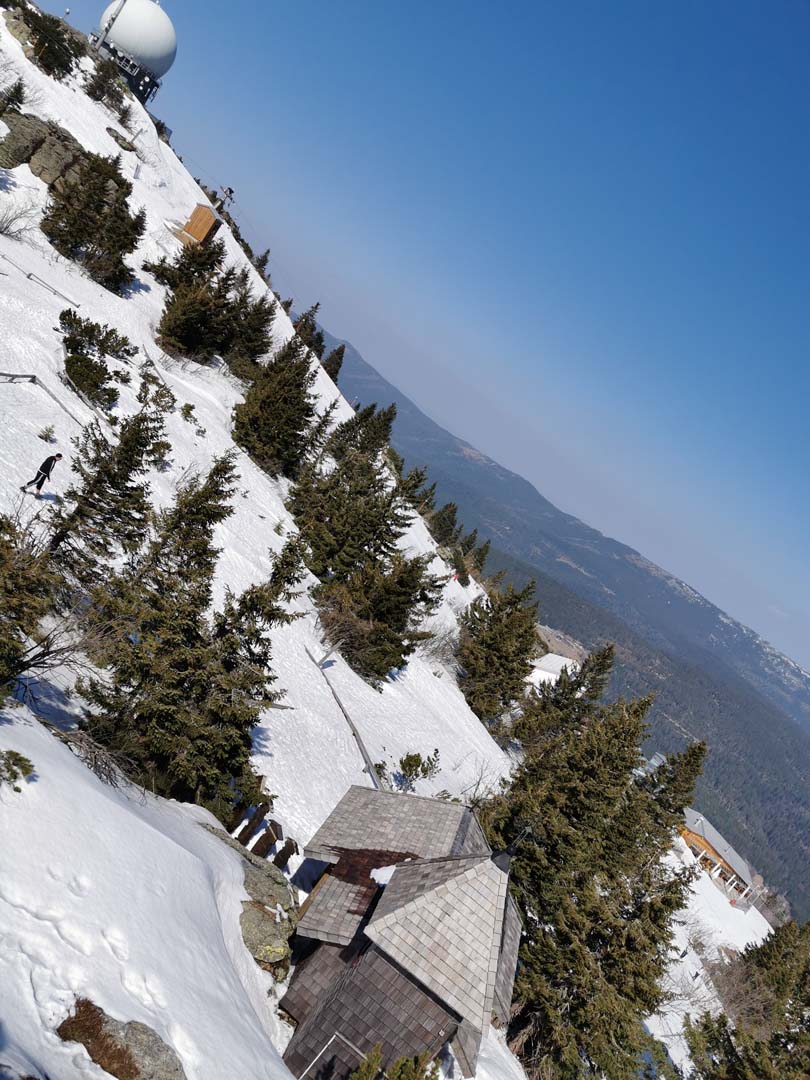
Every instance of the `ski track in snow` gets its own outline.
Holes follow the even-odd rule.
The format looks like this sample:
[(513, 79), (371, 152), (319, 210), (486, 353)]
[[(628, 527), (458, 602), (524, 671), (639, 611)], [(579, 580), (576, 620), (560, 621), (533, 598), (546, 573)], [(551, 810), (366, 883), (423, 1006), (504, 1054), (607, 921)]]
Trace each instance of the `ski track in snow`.
[[(37, 777), (18, 794), (0, 787), (0, 987), (0, 1064), (65, 1080), (105, 1076), (76, 1044), (63, 1044), (54, 1032), (78, 995), (88, 995), (117, 1019), (147, 1022), (179, 1053), (189, 1080), (247, 1079), (290, 1076), (274, 1048), (283, 1048), (290, 1033), (267, 1001), (271, 979), (256, 966), (242, 944), (238, 921), (244, 890), (237, 856), (198, 826), (210, 817), (202, 810), (104, 787), (24, 707), (0, 714), (0, 748), (14, 748), (34, 761)], [(36, 229), (22, 242), (0, 239), (0, 262), (0, 338), (4, 345), (0, 370), (35, 375), (84, 424), (94, 414), (57, 379), (61, 356), (58, 316), (66, 303), (24, 275), (34, 273), (79, 304), (79, 314), (114, 326), (151, 355), (177, 398), (178, 410), (166, 420), (172, 466), (151, 476), (155, 504), (166, 506), (187, 470), (205, 470), (216, 456), (232, 448), (229, 416), (241, 393), (227, 372), (167, 360), (153, 342), (166, 291), (143, 272), (129, 299), (110, 294), (61, 258)], [(313, 605), (304, 594), (292, 604), (305, 617), (273, 634), (274, 670), (291, 711), (268, 710), (255, 736), (255, 764), (275, 798), (274, 815), (301, 845), (307, 841), (350, 784), (370, 784), (356, 744), (325, 683), (305, 654), (323, 655)], [(481, 782), (494, 785), (508, 773), (509, 761), (467, 707), (453, 677), (436, 662), (417, 657), (378, 693), (334, 656), (328, 673), (375, 761), (385, 761), (392, 772), (403, 753), (440, 751), (441, 770), (434, 780), (418, 782), (419, 794), (462, 794)], [(0, 66), (12, 80), (20, 73), (36, 95), (35, 114), (66, 127), (89, 151), (121, 157), (123, 173), (133, 181), (132, 207), (145, 207), (149, 226), (131, 265), (179, 250), (167, 223), (184, 221), (204, 195), (137, 103), (131, 103), (142, 159), (120, 150), (104, 129), (118, 124), (110, 112), (81, 93), (75, 80), (57, 84), (28, 63), (0, 17)], [(80, 426), (38, 386), (0, 382), (0, 472), (0, 510), (43, 521), (69, 482), (70, 441)], [(215, 602), (262, 579), (294, 525), (284, 506), (287, 484), (269, 479), (240, 451), (240, 480), (232, 517), (220, 526)], [(693, 891), (685, 921), (701, 920), (711, 941), (740, 948), (768, 932), (760, 913), (734, 910), (703, 874)], [(482, 1048), (477, 1080), (522, 1080), (524, 1074), (499, 1033), (489, 1031)], [(0, 199), (46, 206), (46, 186), (25, 167), (0, 172)], [(57, 676), (38, 688), (40, 710), (54, 722), (74, 723), (82, 703), (64, 696), (70, 679)], [(449, 579), (431, 627), (453, 633), (457, 615), (479, 592)], [(680, 1025), (688, 1007), (700, 1012), (696, 993), (648, 1023), (683, 1061)], [(66, 453), (39, 503), (17, 491), (48, 453)], [(449, 575), (422, 520), (415, 518), (401, 545), (409, 552), (434, 554), (433, 572)], [(351, 416), (351, 409), (319, 366), (316, 387), (320, 411), (337, 399), (337, 420)], [(702, 963), (693, 951), (671, 966), (673, 984), (682, 985), (687, 964)], [(275, 348), (293, 332), (290, 321), (279, 308), (274, 326)], [(136, 411), (136, 387), (121, 386), (119, 414)], [(247, 263), (228, 229), (221, 230), (230, 263)], [(202, 437), (178, 413), (185, 401), (193, 404)], [(49, 449), (36, 436), (47, 425), (54, 425), (56, 444)], [(680, 928), (678, 952), (688, 945), (688, 931)]]

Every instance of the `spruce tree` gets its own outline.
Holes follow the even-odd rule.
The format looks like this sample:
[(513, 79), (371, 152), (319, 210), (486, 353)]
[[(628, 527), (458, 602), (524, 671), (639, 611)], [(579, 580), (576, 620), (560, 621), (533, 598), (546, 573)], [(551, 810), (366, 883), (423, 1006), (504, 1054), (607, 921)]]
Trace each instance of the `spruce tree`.
[(428, 484), (428, 467), (413, 467), (407, 474), (403, 474), (403, 467), (404, 463), (400, 457), (398, 470), (400, 491), (404, 499), (421, 515), (429, 517), (435, 508), (436, 483)]
[(65, 364), (66, 373), (76, 388), (86, 396), (91, 403), (105, 409), (111, 409), (118, 402), (118, 392), (114, 385), (114, 381), (126, 381), (127, 376), (111, 372), (105, 361), (107, 357), (120, 360), (130, 360), (137, 352), (127, 338), (111, 328), (80, 317), (71, 309), (64, 309), (59, 316), (60, 326), (64, 334)]
[(233, 437), (260, 467), (273, 476), (281, 475), (292, 478), (296, 476), (306, 453), (310, 431), (316, 416), (316, 403), (312, 390), (316, 376), (305, 347), (294, 335), (276, 354), (271, 362), (261, 369), (245, 396), (245, 401), (235, 407)]
[(97, 61), (95, 70), (86, 85), (86, 92), (93, 100), (104, 103), (114, 110), (120, 109), (124, 102), (125, 92), (124, 84), (122, 82), (118, 65), (112, 59), (102, 59)]
[(491, 844), (498, 849), (517, 842), (510, 875), (511, 888), (525, 918), (509, 1039), (531, 1077), (556, 1080), (604, 1077), (632, 1080), (643, 1074), (642, 1057), (651, 1047), (641, 1021), (662, 1003), (661, 979), (669, 959), (672, 920), (684, 902), (691, 872), (673, 872), (662, 858), (674, 841), (679, 816), (669, 811), (689, 796), (684, 775), (694, 769), (700, 754), (686, 754), (663, 774), (656, 788), (640, 783), (640, 749), (651, 699), (602, 705), (598, 699), (610, 674), (612, 652), (603, 649), (581, 672), (541, 695), (547, 711), (535, 710), (535, 732), (525, 731), (522, 757), (507, 789), (485, 805), (481, 818)]
[(26, 101), (26, 89), (23, 80), (18, 78), (6, 88), (0, 92), (0, 116), (7, 112), (19, 112)]
[(129, 553), (137, 549), (143, 539), (149, 514), (149, 486), (144, 477), (151, 464), (163, 430), (163, 417), (153, 409), (145, 409), (123, 420), (119, 427), (117, 440), (110, 444), (97, 421), (86, 426), (74, 440), (75, 454), (71, 464), (80, 479), (71, 485), (53, 516), (49, 547), (56, 563), (70, 576), (83, 583), (91, 582), (104, 572), (104, 564), (118, 552)]
[(411, 515), (379, 464), (366, 456), (358, 454), (347, 458), (332, 469), (324, 469), (317, 465), (307, 465), (291, 495), (289, 506), (309, 548), (308, 564), (313, 573), (322, 580), (329, 578), (345, 582), (355, 571), (367, 563), (382, 564), (393, 558), (398, 540), (407, 527)]
[(263, 293), (257, 298), (253, 297), (249, 273), (246, 268), (238, 273), (230, 298), (232, 313), (228, 328), (228, 338), (224, 351), (224, 357), (229, 367), (239, 378), (257, 378), (260, 373), (257, 367), (258, 359), (269, 351), (272, 340), (271, 328), (275, 318), (276, 306), (267, 293)]
[(0, 702), (14, 687), (18, 679), (33, 669), (41, 667), (47, 660), (53, 646), (53, 639), (39, 630), (43, 621), (52, 610), (59, 581), (46, 552), (36, 542), (31, 532), (9, 517), (0, 514)]
[(42, 231), (60, 254), (82, 265), (94, 280), (114, 292), (122, 293), (134, 280), (134, 273), (122, 260), (135, 250), (145, 229), (146, 216), (143, 210), (131, 215), (128, 202), (133, 186), (120, 172), (120, 159), (109, 159), (88, 153), (78, 166), (76, 177), (51, 188), (51, 202), (41, 222)]
[(144, 262), (143, 269), (152, 274), (159, 283), (172, 290), (176, 290), (181, 286), (193, 287), (210, 283), (223, 270), (225, 255), (225, 246), (223, 240), (214, 240), (206, 244), (194, 244), (183, 246), (173, 260), (163, 256), (158, 262)]
[(330, 351), (323, 361), (323, 367), (326, 373), (336, 385), (343, 362), (345, 353), (345, 344), (340, 344)]
[(164, 258), (157, 262), (144, 264), (144, 268), (171, 291), (158, 326), (158, 341), (169, 353), (183, 355), (204, 363), (220, 354), (237, 377), (248, 379), (259, 377), (258, 360), (269, 350), (276, 305), (265, 292), (254, 298), (248, 269), (224, 268), (225, 249), (222, 240), (210, 244), (185, 246), (172, 261)]
[(479, 575), (483, 574), (491, 546), (491, 541), (487, 540), (482, 544), (473, 550), (472, 557), (473, 566)]
[(492, 723), (513, 703), (522, 699), (526, 690), (525, 680), (531, 671), (531, 661), (537, 653), (539, 645), (537, 630), (537, 604), (533, 599), (535, 583), (531, 582), (522, 590), (516, 590), (510, 585), (503, 592), (493, 589), (487, 598), (479, 598), (471, 604), (462, 619), (458, 651), (458, 659), (462, 672), (460, 686), (470, 708), (484, 721)]
[(429, 636), (417, 627), (437, 602), (440, 582), (428, 572), (428, 558), (406, 559), (396, 546), (413, 516), (378, 455), (357, 452), (344, 455), (331, 468), (312, 460), (305, 466), (288, 502), (308, 551), (307, 565), (323, 583), (313, 591), (326, 641), (339, 648), (352, 667), (375, 685), (392, 670), (402, 666), (421, 640)]
[(209, 362), (222, 348), (223, 333), (221, 328), (223, 311), (219, 298), (207, 283), (196, 286), (181, 286), (168, 298), (158, 326), (157, 340), (163, 349), (171, 355), (188, 357), (201, 363)]
[(268, 249), (259, 254), (254, 256), (251, 261), (255, 269), (264, 279), (269, 281), (268, 267), (270, 255), (270, 250)]
[(696, 1080), (804, 1080), (810, 1073), (810, 924), (799, 925), (791, 921), (774, 930), (760, 945), (749, 947), (742, 956), (711, 973), (727, 1014), (713, 1017), (707, 1013), (701, 1020), (687, 1025), (687, 1034)]
[(55, 16), (43, 13), (37, 9), (26, 5), (22, 16), (32, 32), (32, 40), (35, 60), (39, 67), (54, 78), (60, 80), (66, 77), (73, 71), (76, 60), (85, 54), (86, 49), (79, 37), (67, 29), (63, 21)]
[(376, 404), (372, 404), (359, 410), (351, 417), (339, 425), (331, 435), (326, 445), (327, 452), (338, 461), (350, 454), (356, 453), (371, 456), (379, 453), (389, 445), (393, 423), (396, 417), (396, 405), (393, 404), (384, 409), (378, 410)]
[(317, 324), (317, 315), (320, 307), (320, 303), (316, 303), (296, 319), (293, 324), (295, 332), (303, 344), (314, 352), (320, 360), (323, 353), (325, 344), (323, 333)]
[(287, 548), (276, 561), (269, 581), (246, 590), (241, 596), (227, 595), (222, 609), (208, 618), (218, 551), (212, 542), (216, 526), (230, 515), (236, 476), (232, 457), (218, 458), (205, 478), (193, 478), (180, 489), (174, 505), (158, 516), (145, 546), (114, 579), (94, 590), (93, 618), (117, 629), (104, 652), (105, 677), (89, 680), (83, 691), (91, 707), (86, 723), (93, 737), (129, 762), (131, 775), (160, 794), (201, 803), (222, 816), (235, 800), (250, 801), (258, 797), (258, 785), (250, 766), (251, 732), (264, 709), (277, 699), (267, 630), (291, 618), (284, 608), (303, 572), (297, 547)]
[(341, 653), (352, 667), (374, 686), (390, 672), (401, 668), (420, 642), (431, 636), (418, 628), (420, 622), (434, 610), (440, 595), (441, 582), (428, 572), (430, 557), (406, 558), (397, 552), (386, 565), (366, 562), (345, 580), (335, 579), (318, 586), (313, 593), (328, 640), (339, 644)]
[(451, 546), (458, 542), (462, 528), (457, 520), (458, 506), (450, 501), (431, 514), (428, 520), (430, 530), (438, 546)]

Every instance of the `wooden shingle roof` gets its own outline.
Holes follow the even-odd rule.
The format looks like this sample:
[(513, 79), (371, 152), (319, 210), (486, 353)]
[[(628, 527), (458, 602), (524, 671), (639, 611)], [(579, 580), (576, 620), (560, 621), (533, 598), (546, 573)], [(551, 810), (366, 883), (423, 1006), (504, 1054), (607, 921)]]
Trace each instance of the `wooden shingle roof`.
[(366, 936), (380, 949), (478, 1030), (483, 1031), (489, 1022), (493, 1007), (507, 891), (508, 877), (488, 856), (477, 855), (399, 864), (365, 930)]

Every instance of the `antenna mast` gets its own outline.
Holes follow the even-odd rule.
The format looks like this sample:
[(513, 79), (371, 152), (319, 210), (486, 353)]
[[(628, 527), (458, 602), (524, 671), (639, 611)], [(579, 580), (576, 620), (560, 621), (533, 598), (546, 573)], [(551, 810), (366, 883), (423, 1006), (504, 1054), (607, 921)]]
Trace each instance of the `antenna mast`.
[(105, 42), (107, 37), (115, 22), (120, 15), (127, 1), (128, 0), (119, 0), (117, 7), (106, 23), (98, 40), (96, 48), (100, 49)]

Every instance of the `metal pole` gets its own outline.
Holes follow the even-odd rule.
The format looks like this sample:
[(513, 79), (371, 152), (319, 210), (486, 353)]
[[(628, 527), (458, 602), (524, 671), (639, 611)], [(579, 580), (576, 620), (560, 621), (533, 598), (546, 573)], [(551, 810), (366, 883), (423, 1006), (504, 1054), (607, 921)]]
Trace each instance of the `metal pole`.
[(105, 42), (107, 37), (115, 22), (120, 15), (127, 1), (128, 0), (120, 0), (119, 5), (109, 19), (103, 28), (97, 44), (97, 48), (100, 49)]

